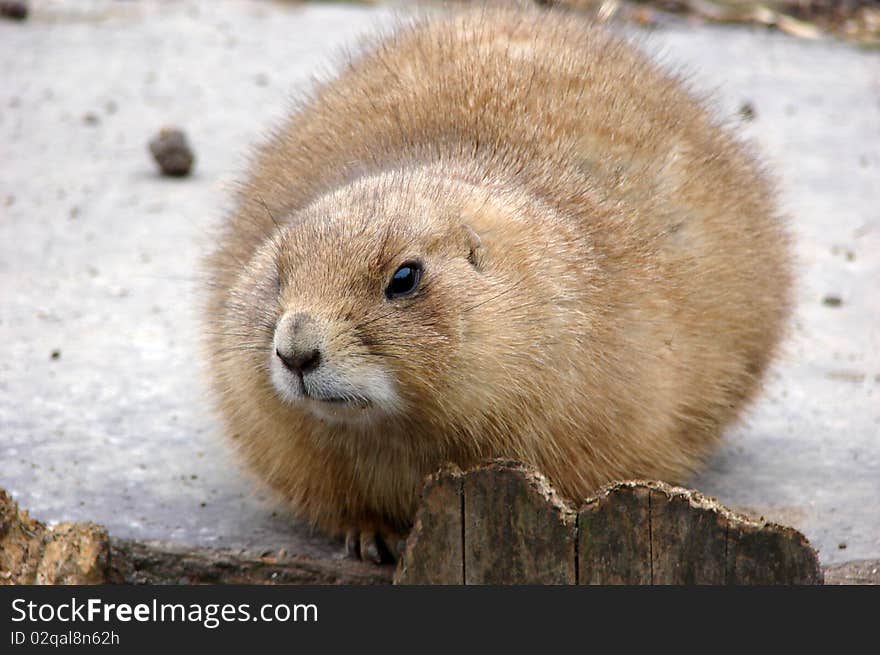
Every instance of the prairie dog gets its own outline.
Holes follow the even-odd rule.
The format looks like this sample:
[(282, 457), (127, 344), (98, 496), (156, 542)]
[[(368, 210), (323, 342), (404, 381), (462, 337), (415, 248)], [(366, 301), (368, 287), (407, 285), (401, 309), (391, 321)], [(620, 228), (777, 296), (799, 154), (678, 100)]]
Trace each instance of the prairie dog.
[(409, 526), (423, 478), (448, 461), (467, 467), (491, 456), (522, 460), (542, 470), (564, 496), (578, 500), (608, 481), (630, 477), (680, 481), (698, 466), (722, 432), (754, 395), (784, 328), (790, 305), (789, 243), (770, 185), (749, 155), (685, 88), (628, 44), (572, 14), (485, 8), (420, 20), (372, 43), (331, 80), (316, 87), (259, 150), (207, 265), (210, 289), (204, 329), (212, 381), (229, 430), (248, 465), (304, 519), (333, 535), (346, 535), (351, 550), (376, 561)]

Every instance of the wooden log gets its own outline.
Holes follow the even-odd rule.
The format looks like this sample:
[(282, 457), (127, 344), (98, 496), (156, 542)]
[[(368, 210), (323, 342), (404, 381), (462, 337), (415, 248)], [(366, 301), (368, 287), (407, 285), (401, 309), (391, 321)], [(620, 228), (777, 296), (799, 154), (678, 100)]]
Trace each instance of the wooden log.
[(109, 541), (107, 533), (103, 527), (90, 523), (63, 523), (50, 527), (33, 519), (12, 500), (8, 493), (0, 488), (0, 584), (97, 584), (105, 581), (109, 563)]
[[(604, 584), (613, 583), (670, 585), (713, 584), (822, 584), (822, 574), (816, 554), (802, 534), (791, 528), (772, 523), (756, 521), (726, 508), (713, 499), (698, 492), (653, 481), (630, 481), (606, 486), (584, 504), (579, 517), (580, 580), (582, 584)], [(628, 577), (621, 573), (632, 572)]]
[(652, 584), (667, 585), (723, 584), (729, 581), (727, 573), (727, 533), (732, 526), (725, 509), (698, 493), (658, 483), (650, 483), (647, 508), (650, 516), (650, 535)]
[[(792, 528), (754, 520), (733, 512), (698, 492), (651, 481), (628, 481), (609, 485), (584, 502), (577, 516), (539, 473), (519, 463), (498, 461), (455, 475), (461, 482), (461, 498), (437, 485), (428, 488), (419, 515), (419, 527), (409, 541), (395, 580), (400, 583), (458, 583), (462, 578), (453, 556), (459, 552), (459, 535), (447, 526), (459, 503), (463, 506), (461, 543), (463, 578), (466, 584), (736, 584), (822, 584), (822, 574), (817, 557), (804, 536)], [(443, 559), (434, 565), (433, 554), (441, 554)], [(432, 529), (434, 521), (445, 527)]]
[[(283, 552), (257, 552), (242, 550), (200, 548), (160, 542), (145, 542), (111, 538), (110, 543), (111, 557), (105, 582), (120, 584), (272, 584), (371, 585), (391, 583), (394, 569), (391, 565), (379, 566), (349, 559), (331, 558), (322, 559), (287, 554)], [(334, 544), (335, 549), (341, 552), (341, 546)]]
[(728, 567), (727, 574), (729, 583), (744, 585), (810, 585), (823, 583), (823, 575), (815, 552), (810, 546), (805, 536), (793, 528), (771, 523), (760, 524), (749, 520), (739, 520), (728, 533)]
[(108, 537), (106, 528), (90, 523), (62, 523), (52, 527), (35, 520), (19, 507), (6, 492), (0, 489), (0, 584), (202, 584), (221, 583), (244, 584), (390, 584), (394, 567), (376, 565), (338, 558), (342, 545), (328, 543), (328, 556), (322, 559), (276, 553), (210, 549), (154, 542), (141, 542)]
[(464, 570), (465, 584), (574, 584), (576, 580), (575, 541), (576, 513), (561, 500), (543, 475), (523, 465), (513, 462), (494, 462), (471, 470), (464, 477), (463, 487), (464, 503)]
[(578, 537), (579, 583), (599, 585), (612, 584), (625, 584), (636, 585), (651, 584), (652, 578), (649, 514), (649, 498), (650, 490), (635, 484), (624, 484), (616, 488), (613, 501), (608, 503), (607, 496), (598, 496), (585, 502), (578, 515)]
[(500, 584), (514, 581), (524, 584), (572, 584), (575, 580), (575, 512), (562, 502), (542, 475), (518, 463), (495, 461), (462, 474), (457, 468), (447, 469), (430, 478), (423, 493), (421, 506), (395, 577), (397, 584)]
[(407, 540), (406, 552), (399, 563), (394, 579), (396, 584), (464, 584), (463, 523), (463, 505), (462, 472), (456, 467), (450, 466), (429, 477), (422, 492), (420, 506), (416, 514), (413, 527)]

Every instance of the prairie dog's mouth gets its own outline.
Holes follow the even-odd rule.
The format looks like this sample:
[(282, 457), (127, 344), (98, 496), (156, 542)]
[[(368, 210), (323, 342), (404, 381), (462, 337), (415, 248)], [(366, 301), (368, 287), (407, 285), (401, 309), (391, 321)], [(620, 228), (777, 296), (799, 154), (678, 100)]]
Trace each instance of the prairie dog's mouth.
[(322, 402), (335, 403), (345, 403), (350, 402), (346, 399), (341, 397), (326, 397), (306, 396), (314, 400)]
[(354, 407), (365, 409), (371, 406), (372, 402), (367, 398), (360, 397), (324, 396), (314, 395), (310, 393), (306, 392), (303, 397), (317, 402), (334, 405)]
[(321, 420), (331, 423), (344, 425), (359, 424), (372, 421), (377, 415), (374, 411), (375, 404), (371, 399), (359, 396), (318, 395), (312, 394), (307, 391), (301, 397), (299, 403), (304, 410)]

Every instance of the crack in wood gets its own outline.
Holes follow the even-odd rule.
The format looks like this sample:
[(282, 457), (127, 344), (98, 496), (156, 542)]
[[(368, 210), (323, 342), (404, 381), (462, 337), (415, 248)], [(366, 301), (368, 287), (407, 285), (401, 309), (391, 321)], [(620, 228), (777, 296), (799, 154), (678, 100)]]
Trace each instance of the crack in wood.
[(459, 480), (460, 515), (461, 531), (461, 551), (462, 555), (461, 560), (461, 578), (462, 584), (467, 584), (466, 551), (466, 533), (465, 510), (465, 500), (463, 482)]
[(655, 584), (654, 569), (653, 529), (652, 520), (652, 493), (648, 492), (648, 532), (649, 552), (650, 574), (650, 583), (651, 585)]

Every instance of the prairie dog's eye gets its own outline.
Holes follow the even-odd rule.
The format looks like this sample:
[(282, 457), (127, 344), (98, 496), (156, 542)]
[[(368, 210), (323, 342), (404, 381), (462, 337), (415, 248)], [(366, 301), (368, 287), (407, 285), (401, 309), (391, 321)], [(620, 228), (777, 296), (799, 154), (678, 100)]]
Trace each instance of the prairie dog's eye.
[(394, 273), (385, 291), (387, 298), (392, 299), (406, 296), (415, 292), (418, 287), (422, 274), (422, 265), (416, 262), (408, 262), (401, 265)]

